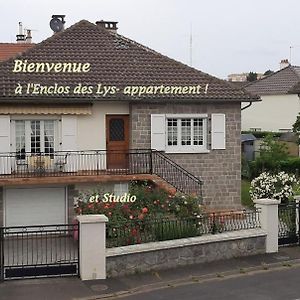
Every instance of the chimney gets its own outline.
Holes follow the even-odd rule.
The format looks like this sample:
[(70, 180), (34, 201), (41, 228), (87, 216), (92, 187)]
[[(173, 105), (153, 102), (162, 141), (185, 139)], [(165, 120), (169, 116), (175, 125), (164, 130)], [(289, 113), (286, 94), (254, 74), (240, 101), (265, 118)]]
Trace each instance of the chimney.
[(116, 33), (118, 28), (117, 26), (118, 22), (110, 21), (106, 21), (100, 20), (102, 21), (98, 21), (97, 20), (96, 25), (106, 29), (111, 32)]
[(32, 39), (31, 30), (29, 29), (27, 29), (26, 42), (27, 43), (32, 43)]
[(23, 32), (23, 27), (22, 22), (19, 22), (19, 34), (16, 35), (16, 39), (17, 43), (25, 43), (25, 36)]
[(285, 68), (289, 66), (290, 66), (290, 64), (288, 60), (289, 59), (283, 59), (282, 61), (281, 59), (280, 66), (280, 70)]

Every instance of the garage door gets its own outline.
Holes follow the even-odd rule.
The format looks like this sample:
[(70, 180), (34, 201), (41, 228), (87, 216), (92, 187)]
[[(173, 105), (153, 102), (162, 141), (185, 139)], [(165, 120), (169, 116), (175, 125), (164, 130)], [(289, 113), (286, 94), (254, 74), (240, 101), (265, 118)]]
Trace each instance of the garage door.
[(66, 220), (66, 211), (65, 188), (31, 188), (9, 189), (5, 189), (5, 226), (17, 226), (40, 225), (65, 224)]

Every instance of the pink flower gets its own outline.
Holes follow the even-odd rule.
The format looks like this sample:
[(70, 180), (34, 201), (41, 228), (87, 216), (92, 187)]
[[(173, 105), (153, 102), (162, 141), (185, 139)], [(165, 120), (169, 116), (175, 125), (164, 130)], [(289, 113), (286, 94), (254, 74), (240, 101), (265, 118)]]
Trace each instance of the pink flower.
[(133, 215), (130, 215), (129, 218), (130, 219), (132, 220), (134, 218)]
[(148, 208), (146, 207), (145, 206), (142, 210), (142, 213), (147, 213), (148, 212)]

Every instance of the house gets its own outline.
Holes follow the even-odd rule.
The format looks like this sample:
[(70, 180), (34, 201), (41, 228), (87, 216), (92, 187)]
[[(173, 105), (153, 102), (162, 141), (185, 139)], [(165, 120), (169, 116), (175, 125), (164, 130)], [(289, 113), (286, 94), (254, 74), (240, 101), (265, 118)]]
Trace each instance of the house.
[(292, 127), (300, 110), (299, 89), (297, 91), (297, 87), (300, 83), (300, 66), (292, 66), (285, 60), (281, 62), (283, 68), (276, 72), (262, 79), (249, 84), (245, 88), (246, 91), (260, 96), (263, 101), (255, 103), (242, 111), (242, 131), (261, 131), (284, 132), (292, 131)]
[(241, 89), (233, 88), (230, 84), (164, 56), (116, 33), (116, 22), (98, 22), (94, 24), (84, 20), (56, 34), (18, 56), (0, 63), (0, 225), (10, 226), (40, 224), (59, 224), (72, 221), (74, 197), (79, 193), (100, 186), (107, 191), (121, 193), (126, 191), (130, 180), (143, 180), (162, 181), (185, 193), (203, 193), (203, 204), (219, 208), (231, 208), (240, 206), (241, 153), (240, 148), (241, 114), (241, 102), (250, 102), (259, 100)]
[(28, 49), (32, 48), (35, 45), (32, 43), (0, 43), (0, 62), (3, 61), (20, 54)]

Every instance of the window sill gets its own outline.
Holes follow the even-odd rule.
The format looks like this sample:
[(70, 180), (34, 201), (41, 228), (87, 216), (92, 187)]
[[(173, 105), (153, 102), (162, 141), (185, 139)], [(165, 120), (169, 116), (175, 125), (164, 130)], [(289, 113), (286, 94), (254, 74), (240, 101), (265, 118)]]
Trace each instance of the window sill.
[(188, 150), (173, 150), (175, 151), (170, 150), (166, 150), (165, 153), (168, 154), (206, 154), (210, 153), (210, 150), (190, 150), (186, 149)]

